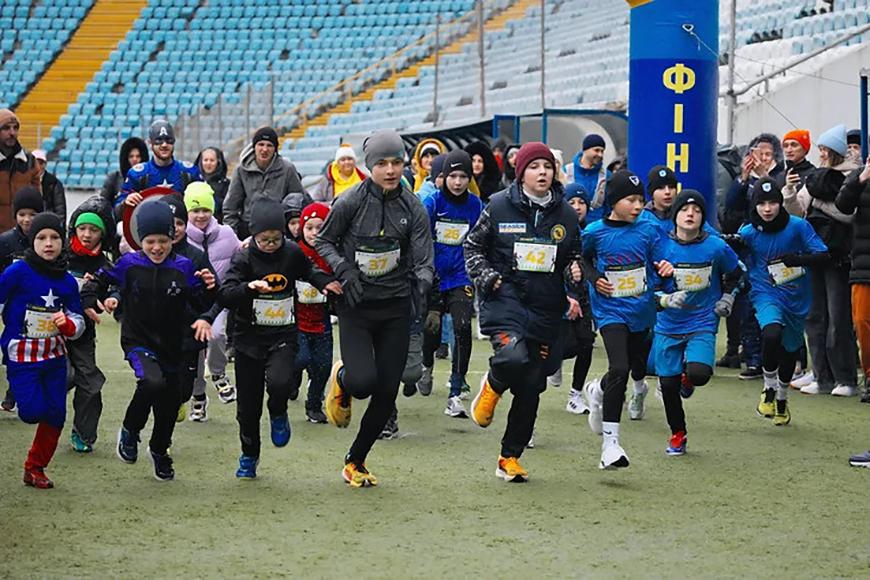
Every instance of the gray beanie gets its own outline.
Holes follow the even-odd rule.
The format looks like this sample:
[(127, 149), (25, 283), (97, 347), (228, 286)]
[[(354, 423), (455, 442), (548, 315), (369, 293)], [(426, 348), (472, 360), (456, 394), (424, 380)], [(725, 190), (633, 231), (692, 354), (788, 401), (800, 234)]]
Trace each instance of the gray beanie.
[(395, 158), (404, 159), (405, 155), (405, 149), (403, 140), (398, 133), (392, 130), (383, 130), (374, 133), (365, 139), (363, 143), (363, 149), (366, 167), (370, 170), (381, 160), (389, 158)]

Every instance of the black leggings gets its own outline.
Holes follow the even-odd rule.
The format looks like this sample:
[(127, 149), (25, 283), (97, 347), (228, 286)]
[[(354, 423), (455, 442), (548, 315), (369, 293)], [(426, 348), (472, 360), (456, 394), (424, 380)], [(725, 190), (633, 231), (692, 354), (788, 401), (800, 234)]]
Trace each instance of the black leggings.
[(649, 337), (649, 330), (631, 332), (626, 324), (610, 324), (600, 329), (601, 334), (608, 357), (608, 370), (602, 381), (604, 395), (603, 400), (603, 420), (607, 422), (619, 422), (624, 401), (629, 375), (635, 380), (640, 380), (645, 377), (647, 360), (650, 344)]
[(793, 376), (795, 369), (795, 364), (798, 356), (798, 352), (789, 353), (782, 345), (782, 339), (783, 325), (777, 323), (773, 323), (765, 326), (762, 330), (762, 366), (765, 371), (778, 371), (778, 377), (780, 382), (786, 384), (790, 382)]
[(149, 447), (154, 453), (164, 455), (171, 444), (180, 402), (180, 384), (179, 373), (166, 370), (154, 356), (142, 350), (134, 350), (125, 356), (137, 379), (136, 388), (126, 411), (123, 425), (126, 430), (133, 434), (138, 434), (145, 427), (149, 414), (153, 412), (153, 424)]
[[(469, 287), (458, 287), (445, 292), (442, 296), (442, 305), (440, 309), (443, 314), (448, 313), (452, 316), (455, 341), (453, 352), (451, 369), (452, 375), (458, 378), (464, 378), (467, 373), (472, 349), (471, 321), (473, 310), (473, 290)], [(431, 334), (424, 331), (423, 362), (424, 366), (431, 368), (434, 364), (434, 354), (441, 343), (441, 333)]]
[[(685, 416), (680, 393), (681, 381), (681, 375), (660, 377), (659, 378), (667, 420), (672, 433), (686, 432)], [(689, 362), (686, 366), (686, 374), (689, 381), (693, 386), (702, 386), (708, 383), (713, 373), (713, 369), (704, 363)]]
[(564, 333), (566, 337), (563, 355), (563, 360), (575, 359), (573, 369), (572, 388), (578, 391), (582, 390), (591, 366), (595, 337), (595, 333), (592, 327), (591, 319), (584, 318), (573, 321), (563, 320)]
[(348, 453), (347, 461), (364, 462), (371, 448), (386, 424), (394, 407), (409, 350), (410, 298), (405, 298), (375, 303), (364, 303), (352, 309), (339, 308), (339, 340), (344, 369), (341, 376), (342, 387), (356, 399), (372, 398), (360, 423), (359, 431)]

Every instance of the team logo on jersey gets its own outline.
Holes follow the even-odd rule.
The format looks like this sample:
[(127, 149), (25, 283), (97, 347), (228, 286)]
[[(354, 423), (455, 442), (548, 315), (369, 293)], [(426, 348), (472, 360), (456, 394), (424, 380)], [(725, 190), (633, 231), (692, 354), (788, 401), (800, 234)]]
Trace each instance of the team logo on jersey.
[(556, 224), (551, 230), (551, 237), (554, 241), (559, 242), (565, 238), (566, 232), (565, 227), (560, 224)]
[(182, 293), (182, 289), (177, 285), (176, 281), (172, 280), (170, 287), (166, 291), (167, 296), (177, 296)]
[(527, 232), (527, 227), (525, 223), (521, 222), (506, 222), (498, 224), (498, 232), (501, 234), (523, 234)]
[(640, 178), (635, 175), (630, 175), (629, 178), (632, 184), (636, 186), (640, 185)]
[(268, 283), (270, 292), (279, 292), (283, 290), (288, 286), (288, 282), (287, 278), (280, 274), (274, 273), (266, 276), (262, 279)]

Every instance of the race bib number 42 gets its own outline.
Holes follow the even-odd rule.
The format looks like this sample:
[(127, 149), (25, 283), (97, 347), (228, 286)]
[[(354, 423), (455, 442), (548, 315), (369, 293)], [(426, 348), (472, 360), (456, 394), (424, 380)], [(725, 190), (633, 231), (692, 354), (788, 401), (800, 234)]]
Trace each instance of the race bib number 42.
[(647, 291), (646, 274), (646, 266), (640, 265), (617, 269), (608, 269), (604, 272), (606, 277), (613, 287), (612, 297), (618, 298), (625, 297), (632, 297), (642, 295)]
[(678, 290), (693, 292), (701, 291), (710, 287), (712, 272), (712, 266), (700, 264), (698, 265), (677, 265), (674, 270), (674, 279)]
[(527, 242), (516, 241), (514, 244), (514, 254), (517, 270), (522, 271), (533, 272), (550, 273), (554, 272), (557, 250), (557, 245), (550, 243), (533, 241)]
[(253, 306), (254, 323), (259, 326), (288, 326), (294, 323), (293, 300), (292, 296), (278, 299), (272, 298), (268, 299), (264, 298), (257, 298), (253, 300), (252, 308)]
[(24, 325), (25, 337), (37, 339), (54, 337), (58, 335), (59, 331), (52, 319), (54, 312), (42, 309), (38, 307), (29, 307), (25, 312)]
[(776, 286), (785, 284), (799, 278), (805, 274), (804, 268), (799, 266), (791, 267), (786, 266), (782, 261), (776, 260), (768, 264), (768, 271)]

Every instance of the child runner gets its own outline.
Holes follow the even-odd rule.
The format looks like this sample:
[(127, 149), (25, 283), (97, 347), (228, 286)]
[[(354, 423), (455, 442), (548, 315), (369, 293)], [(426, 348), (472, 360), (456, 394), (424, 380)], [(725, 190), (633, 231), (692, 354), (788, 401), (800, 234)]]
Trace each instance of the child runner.
[(668, 261), (653, 263), (653, 253), (660, 234), (660, 228), (648, 220), (639, 220), (644, 201), (643, 185), (635, 174), (626, 169), (615, 173), (606, 185), (606, 203), (612, 208), (608, 217), (589, 225), (583, 232), (583, 248), (589, 282), (595, 291), (590, 290), (592, 310), (605, 345), (608, 358), (608, 371), (601, 381), (594, 381), (586, 385), (586, 396), (590, 408), (589, 423), (593, 432), (603, 435), (600, 469), (629, 467), (629, 460), (619, 441), (620, 420), (629, 373), (634, 381), (634, 396), (629, 408), (630, 417), (637, 420), (643, 416), (643, 400), (648, 388), (643, 380), (646, 373), (649, 331), (656, 317), (652, 283), (655, 275), (668, 276), (674, 271)]
[(267, 405), (270, 419), (271, 441), (277, 447), (286, 447), (292, 434), (287, 410), (297, 345), (297, 337), (293, 303), (297, 280), (310, 281), (319, 291), (325, 288), (337, 294), (341, 292), (339, 284), (328, 275), (318, 272), (297, 245), (284, 237), (285, 223), (280, 203), (269, 199), (261, 199), (252, 206), (249, 222), (251, 245), (234, 255), (219, 293), (219, 305), (233, 311), (235, 318), (234, 337), (237, 390), (237, 416), (242, 451), (235, 477), (254, 480), (260, 456), (260, 419), (262, 415), (264, 391), (269, 393)]
[[(0, 273), (8, 267), (15, 261), (22, 259), (27, 249), (31, 247), (29, 236), (32, 221), (37, 214), (43, 211), (44, 203), (40, 191), (33, 186), (26, 186), (16, 192), (13, 198), (13, 212), (16, 224), (12, 229), (0, 234)], [(8, 387), (0, 407), (5, 412), (14, 412), (16, 407), (15, 400), (11, 387)]]
[[(124, 310), (121, 326), (121, 346), (138, 382), (118, 435), (117, 455), (123, 462), (131, 464), (137, 462), (139, 436), (153, 410), (154, 420), (149, 447), (157, 481), (171, 481), (175, 475), (172, 459), (168, 453), (180, 402), (181, 375), (184, 363), (183, 342), (188, 330), (188, 314), (190, 310), (201, 312), (210, 300), (215, 283), (213, 274), (207, 269), (196, 271), (191, 261), (173, 252), (172, 240), (175, 235), (173, 210), (163, 201), (147, 203), (137, 210), (137, 231), (143, 249), (125, 255), (112, 267), (99, 270), (94, 279), (86, 283), (82, 291), (82, 300), (93, 319), (100, 300), (106, 312), (113, 313), (120, 301), (107, 295), (111, 286), (119, 287)], [(207, 341), (209, 333), (197, 328), (197, 340)]]
[(298, 243), (301, 237), (301, 222), (300, 220), (302, 211), (309, 201), (303, 193), (289, 193), (284, 198), (282, 202), (282, 207), (286, 228), (285, 233), (289, 239)]
[(54, 455), (65, 419), (67, 370), (65, 342), (80, 337), (85, 327), (76, 281), (66, 270), (66, 260), (63, 254), (63, 225), (56, 214), (45, 212), (33, 218), (29, 233), (30, 247), (24, 252), (24, 258), (6, 269), (0, 277), (0, 302), (4, 326), (0, 341), (9, 384), (18, 405), (18, 415), (25, 423), (38, 424), (33, 442), (24, 465), (23, 481), (26, 485), (44, 489), (54, 487), (44, 471)]
[[(298, 279), (296, 285), (297, 300), (296, 313), (298, 329), (298, 349), (295, 366), (297, 373), (304, 369), (308, 375), (307, 397), (305, 406), (307, 421), (314, 423), (328, 423), (322, 408), (325, 388), (332, 364), (333, 341), (330, 311), (326, 296), (309, 283)], [(300, 250), (323, 272), (332, 276), (332, 270), (314, 248), (315, 240), (330, 210), (328, 205), (321, 203), (313, 203), (303, 209), (300, 219), (302, 234), (299, 244)], [(293, 386), (298, 390), (298, 383)]]
[(562, 185), (554, 179), (556, 164), (552, 150), (542, 143), (532, 142), (523, 145), (516, 157), (516, 181), (508, 189), (494, 195), (464, 242), (467, 270), (480, 296), (480, 320), (484, 332), (489, 335), (493, 349), (488, 372), (484, 374), (479, 391), (472, 403), (471, 416), (476, 425), (486, 427), (491, 424), (496, 405), (508, 389), (513, 395), (495, 475), (509, 482), (526, 482), (529, 474), (518, 461), (532, 436), (541, 393), (546, 389), (546, 377), (554, 373), (560, 364), (564, 337), (561, 328), (561, 319), (568, 306), (564, 284), (581, 282), (581, 245), (576, 214), (564, 200)]
[(316, 240), (316, 249), (342, 281), (344, 300), (337, 303), (342, 360), (335, 363), (331, 372), (325, 410), (329, 422), (339, 427), (348, 427), (351, 415), (351, 398), (371, 398), (356, 438), (345, 458), (342, 476), (351, 487), (375, 486), (378, 480), (365, 467), (366, 456), (386, 424), (394, 407), (409, 348), (412, 297), (423, 305), (433, 282), (433, 246), (427, 214), (420, 201), (401, 181), (405, 152), (403, 140), (395, 131), (384, 130), (367, 137), (363, 145), (366, 165), (372, 176), (343, 193), (336, 201)]
[[(90, 453), (97, 438), (97, 429), (102, 410), (101, 390), (107, 379), (96, 364), (96, 340), (95, 323), (99, 323), (99, 317), (85, 319), (85, 330), (81, 337), (68, 345), (68, 354), (70, 362), (69, 387), (75, 390), (73, 398), (74, 415), (71, 442), (73, 449), (80, 453)], [(75, 277), (79, 288), (100, 269), (110, 264), (107, 254), (111, 247), (115, 226), (112, 207), (102, 196), (93, 196), (81, 204), (70, 218), (69, 272)]]
[[(674, 230), (660, 241), (657, 255), (674, 265), (674, 276), (664, 284), (666, 292), (658, 293), (659, 303), (663, 310), (657, 315), (653, 348), (667, 419), (672, 434), (665, 452), (669, 455), (684, 455), (687, 441), (685, 416), (681, 399), (692, 395), (694, 387), (705, 385), (712, 376), (715, 359), (716, 336), (719, 326), (719, 318), (731, 315), (735, 291), (743, 275), (743, 270), (735, 253), (720, 237), (711, 235), (703, 230), (706, 208), (703, 196), (695, 190), (685, 189), (677, 196), (672, 207)], [(681, 377), (685, 374), (686, 379), (681, 387)]]
[[(209, 262), (213, 268), (219, 282), (225, 277), (232, 257), (242, 247), (232, 227), (219, 224), (214, 215), (215, 205), (215, 196), (212, 188), (207, 182), (195, 182), (187, 186), (184, 199), (188, 214), (187, 239), (191, 245), (206, 253)], [(206, 358), (211, 379), (220, 401), (226, 404), (236, 400), (236, 391), (226, 374), (227, 360), (227, 326), (228, 310), (222, 309), (215, 318), (212, 327), (212, 337), (209, 342)], [(207, 406), (208, 400), (204, 393), (195, 389), (190, 416), (191, 421), (207, 421)], [(197, 384), (204, 384), (205, 362), (200, 358), (197, 375)]]
[(441, 343), (440, 316), (448, 311), (452, 316), (455, 340), (453, 350), (450, 386), (445, 414), (455, 418), (467, 418), (467, 412), (460, 398), (466, 379), (472, 348), (471, 321), (474, 299), (473, 287), (466, 271), (462, 245), (468, 232), (478, 222), (483, 205), (479, 197), (469, 194), (468, 185), (473, 176), (471, 158), (464, 150), (456, 150), (448, 154), (442, 165), (443, 182), (442, 187), (423, 200), (431, 225), (431, 231), (434, 241), (434, 262), (440, 288), (441, 298), (440, 303), (429, 305), (425, 326), (423, 353), (423, 375), (421, 382), (428, 380), (430, 392), (434, 365), (434, 353)]
[(830, 260), (826, 246), (807, 221), (788, 214), (783, 207), (783, 195), (775, 179), (764, 177), (759, 179), (754, 188), (749, 222), (739, 230), (740, 241), (748, 250), (747, 264), (751, 286), (750, 295), (762, 333), (762, 367), (764, 375), (764, 385), (757, 411), (760, 416), (773, 419), (774, 425), (783, 426), (790, 424), (791, 417), (787, 402), (788, 388), (794, 372), (797, 355), (804, 343), (804, 322), (808, 314), (812, 299), (811, 284), (805, 268)]

